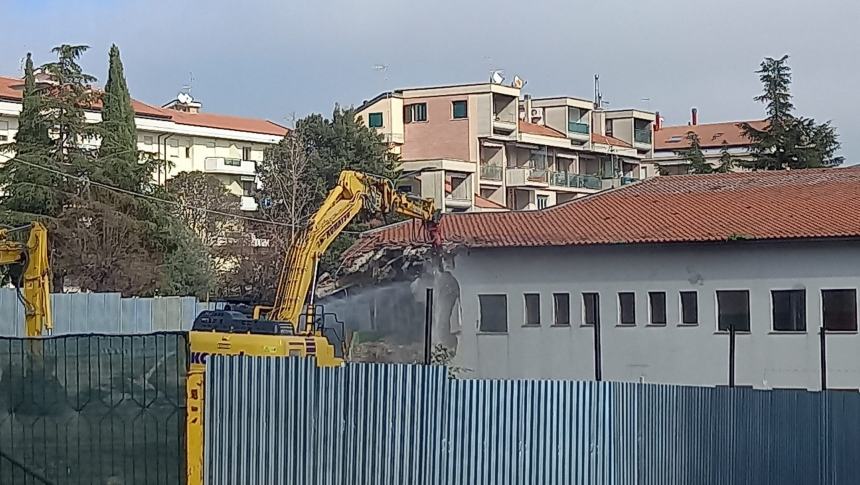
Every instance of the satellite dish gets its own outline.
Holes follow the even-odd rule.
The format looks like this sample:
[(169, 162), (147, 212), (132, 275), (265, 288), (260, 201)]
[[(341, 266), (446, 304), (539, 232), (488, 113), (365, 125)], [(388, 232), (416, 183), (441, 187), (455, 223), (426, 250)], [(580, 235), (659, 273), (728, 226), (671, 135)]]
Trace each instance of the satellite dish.
[(496, 70), (492, 72), (491, 77), (490, 79), (492, 83), (497, 84), (501, 84), (504, 82), (505, 78), (501, 70)]
[(511, 86), (515, 88), (520, 89), (527, 83), (518, 76), (515, 76), (513, 82), (512, 80)]
[(190, 94), (186, 93), (180, 93), (177, 97), (178, 101), (183, 104), (187, 104), (191, 103), (193, 99)]

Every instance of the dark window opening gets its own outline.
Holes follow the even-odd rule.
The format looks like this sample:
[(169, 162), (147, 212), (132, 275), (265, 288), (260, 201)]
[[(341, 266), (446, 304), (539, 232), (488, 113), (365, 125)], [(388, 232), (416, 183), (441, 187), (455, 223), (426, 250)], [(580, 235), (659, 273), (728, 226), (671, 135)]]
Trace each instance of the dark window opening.
[(374, 113), (369, 113), (368, 118), (368, 126), (371, 128), (379, 128), (383, 126), (383, 113), (379, 112)]
[(426, 103), (418, 103), (404, 106), (404, 122), (406, 123), (427, 121), (427, 108)]
[(667, 324), (666, 299), (666, 292), (649, 292), (650, 316), (650, 324), (663, 325)]
[(464, 119), (468, 117), (467, 101), (463, 100), (459, 101), (452, 101), (452, 117), (455, 119)]
[(570, 299), (568, 293), (556, 293), (553, 295), (554, 305), (554, 325), (563, 326), (570, 326)]
[(822, 290), (823, 324), (825, 330), (834, 331), (858, 331), (857, 319), (856, 290), (852, 289), (841, 289), (839, 290)]
[(585, 325), (596, 325), (599, 321), (599, 293), (583, 293), (583, 320)]
[(480, 318), (479, 325), (480, 332), (491, 332), (502, 333), (507, 332), (507, 302), (506, 295), (479, 295)]
[(750, 331), (750, 325), (749, 290), (741, 290), (739, 291), (717, 291), (718, 319), (718, 329), (721, 331), (728, 331), (731, 325), (736, 331)]
[(773, 331), (806, 331), (806, 295), (805, 290), (786, 290), (782, 291), (772, 291), (772, 305)]
[(622, 292), (618, 294), (619, 304), (620, 324), (625, 325), (635, 325), (635, 294), (631, 292)]
[(698, 313), (697, 292), (693, 291), (680, 291), (681, 302), (682, 324), (698, 324)]
[(525, 325), (536, 326), (540, 325), (540, 294), (524, 294), (525, 312)]
[(242, 150), (242, 159), (245, 160), (251, 160), (252, 158), (252, 151), (251, 147), (243, 147)]

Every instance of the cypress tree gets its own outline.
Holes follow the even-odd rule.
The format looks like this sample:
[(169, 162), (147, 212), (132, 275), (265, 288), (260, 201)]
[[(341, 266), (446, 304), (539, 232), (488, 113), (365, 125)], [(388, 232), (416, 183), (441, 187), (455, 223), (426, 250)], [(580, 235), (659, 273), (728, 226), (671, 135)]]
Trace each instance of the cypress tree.
[(2, 220), (8, 224), (21, 224), (42, 216), (54, 217), (60, 213), (66, 198), (60, 189), (64, 182), (63, 177), (32, 165), (36, 165), (55, 170), (59, 169), (51, 156), (53, 142), (49, 135), (49, 124), (45, 118), (43, 94), (37, 86), (31, 54), (27, 53), (24, 74), (24, 86), (21, 112), (18, 119), (19, 126), (14, 142), (2, 148), (13, 158), (0, 168), (0, 185), (3, 194), (0, 200), (0, 207), (3, 211)]
[(105, 183), (128, 190), (138, 191), (151, 177), (151, 167), (146, 163), (141, 163), (137, 148), (137, 140), (134, 111), (124, 75), (122, 63), (118, 47), (114, 44), (109, 51), (109, 72), (102, 99), (103, 105), (101, 131), (102, 138), (99, 155), (101, 168), (96, 177), (102, 178)]

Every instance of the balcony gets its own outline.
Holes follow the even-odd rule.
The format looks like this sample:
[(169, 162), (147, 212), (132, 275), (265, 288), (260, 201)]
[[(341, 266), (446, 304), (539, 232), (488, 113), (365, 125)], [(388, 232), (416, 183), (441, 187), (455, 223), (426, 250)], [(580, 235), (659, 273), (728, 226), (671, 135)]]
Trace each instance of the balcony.
[(625, 176), (620, 178), (620, 182), (621, 186), (622, 186), (638, 182), (640, 180), (639, 179), (631, 177), (627, 177)]
[(482, 164), (480, 167), (480, 173), (481, 181), (488, 181), (497, 182), (501, 183), (503, 179), (503, 169), (500, 165), (486, 164)]
[(548, 185), (548, 171), (544, 169), (522, 168), (512, 168), (506, 170), (507, 178), (507, 184), (510, 186), (535, 186), (544, 187)]
[(240, 201), (240, 211), (255, 211), (258, 209), (258, 205), (254, 197), (250, 196), (241, 196)]
[(573, 134), (577, 134), (588, 135), (589, 133), (589, 127), (587, 123), (576, 122), (571, 120), (568, 124), (568, 132)]
[(652, 145), (652, 130), (649, 128), (644, 128), (640, 129), (634, 129), (634, 139), (635, 143), (639, 144)]
[(592, 175), (583, 175), (566, 172), (551, 172), (550, 175), (549, 182), (551, 186), (569, 188), (579, 188), (595, 190), (599, 190), (603, 187), (600, 178)]
[(493, 127), (495, 131), (506, 134), (510, 134), (516, 131), (518, 123), (516, 113), (501, 112), (503, 113), (494, 114), (493, 121)]
[(256, 173), (256, 165), (254, 161), (250, 160), (242, 160), (237, 158), (215, 157), (206, 157), (204, 161), (204, 173), (235, 175), (243, 175), (254, 176)]

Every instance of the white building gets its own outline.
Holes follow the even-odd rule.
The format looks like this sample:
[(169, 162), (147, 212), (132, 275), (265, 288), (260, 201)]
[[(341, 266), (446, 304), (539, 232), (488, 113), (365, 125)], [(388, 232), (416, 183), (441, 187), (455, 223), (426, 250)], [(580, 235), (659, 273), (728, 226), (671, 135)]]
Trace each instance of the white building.
[[(160, 108), (135, 100), (133, 106), (135, 110), (139, 149), (166, 163), (153, 176), (158, 183), (163, 183), (166, 179), (184, 171), (201, 171), (216, 176), (235, 194), (241, 197), (241, 209), (252, 211), (258, 209), (252, 193), (256, 176), (256, 163), (262, 160), (265, 147), (279, 142), (287, 132), (286, 128), (270, 121), (200, 112), (201, 104), (183, 96), (181, 100), (175, 100)], [(0, 77), (0, 144), (12, 142), (17, 131), (17, 119), (20, 112), (23, 84), (20, 79)], [(89, 110), (86, 114), (88, 121), (100, 122), (100, 112)]]
[[(860, 285), (860, 168), (658, 177), (535, 212), (444, 214), (441, 234), (454, 255), (448, 265), (459, 286), (459, 305), (449, 323), (457, 342), (457, 365), (469, 369), (468, 377), (595, 379), (599, 371), (603, 380), (713, 386), (729, 384), (730, 324), (735, 324), (735, 384), (760, 388), (821, 388), (823, 363), (828, 388), (860, 390), (860, 336), (857, 332), (857, 292)], [(366, 233), (349, 254), (350, 259), (383, 246), (412, 244), (415, 229), (406, 223)]]

